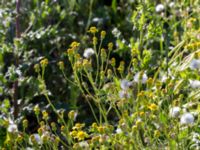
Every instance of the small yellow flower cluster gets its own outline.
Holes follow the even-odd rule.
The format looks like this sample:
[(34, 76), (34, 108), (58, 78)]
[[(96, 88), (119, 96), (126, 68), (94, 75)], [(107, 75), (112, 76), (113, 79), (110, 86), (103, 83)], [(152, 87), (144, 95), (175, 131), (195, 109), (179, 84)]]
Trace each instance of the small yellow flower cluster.
[(97, 123), (94, 122), (91, 126), (91, 131), (96, 133), (103, 134), (111, 133), (113, 130), (114, 129), (112, 125), (106, 124), (108, 125), (99, 125), (98, 127)]
[(43, 118), (44, 120), (48, 120), (49, 115), (47, 115), (49, 114), (45, 111), (42, 112)]
[(42, 67), (46, 67), (48, 64), (48, 59), (46, 57), (44, 60), (43, 58), (40, 62), (40, 63)]
[(125, 66), (125, 62), (124, 61), (120, 61), (120, 64), (118, 68), (116, 69), (118, 70), (120, 74), (123, 74)]
[(84, 125), (86, 124), (76, 123), (74, 127), (71, 129), (76, 130), (80, 130), (84, 127), (86, 126)]
[(70, 48), (67, 49), (67, 53), (70, 60), (71, 62), (73, 60), (73, 56), (76, 54), (78, 49), (80, 45), (81, 44), (75, 41), (74, 41), (70, 44)]
[(79, 141), (83, 140), (88, 137), (88, 134), (84, 131), (82, 129), (85, 125), (86, 124), (76, 123), (74, 127), (73, 126), (71, 133), (70, 131), (70, 135), (75, 139), (79, 139), (77, 140)]
[(71, 48), (74, 49), (78, 48), (80, 45), (81, 44), (75, 41), (73, 41), (70, 45)]
[(69, 119), (74, 120), (76, 116), (76, 112), (73, 110), (71, 110), (68, 114)]
[(193, 42), (195, 43), (188, 44), (184, 47), (187, 49), (192, 50), (197, 50), (200, 46), (200, 42)]
[(151, 111), (155, 111), (158, 110), (158, 106), (155, 104), (153, 103), (148, 106), (148, 107)]
[(98, 32), (98, 29), (96, 27), (92, 26), (92, 28), (91, 26), (88, 32), (94, 34)]

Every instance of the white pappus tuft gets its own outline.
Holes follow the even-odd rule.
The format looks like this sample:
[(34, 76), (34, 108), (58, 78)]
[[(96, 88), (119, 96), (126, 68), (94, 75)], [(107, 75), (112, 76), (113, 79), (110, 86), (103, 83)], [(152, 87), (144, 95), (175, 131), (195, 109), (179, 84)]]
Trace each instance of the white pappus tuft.
[(200, 60), (194, 59), (190, 62), (190, 66), (189, 66), (192, 70), (199, 69), (200, 69)]
[(181, 111), (180, 107), (172, 107), (169, 112), (170, 117), (175, 118), (179, 116), (180, 114), (180, 109)]
[(157, 13), (158, 12), (162, 12), (164, 9), (164, 5), (162, 4), (158, 4), (155, 9)]
[(89, 58), (95, 53), (93, 49), (92, 48), (88, 48), (84, 50), (84, 54), (82, 55), (86, 58)]
[(134, 81), (138, 83), (140, 82), (144, 84), (145, 84), (148, 78), (148, 75), (147, 77), (146, 73), (141, 74), (141, 72), (138, 72), (134, 77)]
[(180, 123), (184, 125), (193, 124), (194, 122), (194, 116), (190, 113), (186, 112), (188, 113), (183, 114), (181, 117)]

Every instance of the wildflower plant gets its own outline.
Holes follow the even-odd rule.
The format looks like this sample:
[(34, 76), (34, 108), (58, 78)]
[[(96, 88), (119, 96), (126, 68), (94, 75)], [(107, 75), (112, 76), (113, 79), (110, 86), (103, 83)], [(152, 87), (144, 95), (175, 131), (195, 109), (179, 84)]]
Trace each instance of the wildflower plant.
[[(71, 42), (55, 64), (49, 57), (42, 57), (34, 64), (33, 68), (36, 74), (37, 87), (42, 98), (44, 98), (48, 104), (46, 107), (42, 107), (38, 104), (34, 106), (32, 111), (35, 116), (37, 124), (37, 129), (30, 133), (28, 131), (32, 123), (29, 118), (15, 119), (9, 114), (10, 106), (9, 100), (2, 101), (0, 108), (4, 116), (1, 117), (0, 121), (5, 130), (6, 137), (3, 143), (2, 149), (102, 149), (153, 149), (157, 148), (164, 149), (199, 149), (199, 125), (200, 121), (199, 114), (200, 110), (199, 99), (199, 89), (200, 85), (199, 70), (199, 30), (196, 25), (198, 19), (198, 9), (194, 12), (190, 13), (187, 7), (189, 3), (180, 2), (180, 4), (174, 2), (166, 1), (159, 4), (154, 2), (147, 1), (138, 5), (132, 12), (130, 20), (133, 30), (134, 36), (129, 39), (131, 41), (126, 40), (123, 33), (118, 28), (114, 28), (112, 32), (117, 40), (110, 41), (107, 39), (108, 33), (95, 26), (87, 28), (86, 37), (88, 40), (86, 45), (84, 40), (75, 40)], [(79, 101), (87, 103), (88, 110), (91, 115), (85, 114), (86, 110), (79, 105), (76, 99), (67, 101), (73, 106), (68, 109), (59, 109), (55, 102), (56, 97), (52, 96), (52, 92), (49, 88), (49, 81), (45, 78), (49, 75), (48, 71), (53, 63), (54, 63), (62, 76), (58, 76), (64, 80), (68, 89), (76, 89), (77, 96), (72, 98), (80, 97)], [(15, 67), (11, 67), (8, 76), (15, 78)], [(114, 1), (112, 6), (113, 12), (117, 11)], [(184, 31), (176, 32), (180, 27)], [(172, 26), (166, 28), (166, 24)], [(169, 17), (167, 13), (169, 7)], [(67, 73), (70, 69), (70, 75)]]

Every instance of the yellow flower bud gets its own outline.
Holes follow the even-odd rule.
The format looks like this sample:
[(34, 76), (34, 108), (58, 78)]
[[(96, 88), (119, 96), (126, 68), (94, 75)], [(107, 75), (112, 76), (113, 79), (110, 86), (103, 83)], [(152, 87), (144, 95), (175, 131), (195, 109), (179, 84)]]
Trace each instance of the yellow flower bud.
[(99, 30), (95, 27), (94, 26), (90, 27), (90, 28), (88, 32), (92, 33), (93, 34), (97, 33), (98, 31)]
[(113, 43), (111, 42), (109, 43), (108, 44), (108, 50), (112, 50), (113, 48)]
[(40, 71), (40, 65), (39, 64), (35, 64), (34, 66), (35, 72), (39, 73)]
[(80, 44), (81, 43), (79, 43), (75, 41), (73, 41), (70, 45), (71, 48), (74, 49), (78, 48)]
[(22, 122), (23, 126), (24, 129), (28, 127), (28, 120), (27, 119), (23, 120), (23, 124)]
[(45, 111), (42, 112), (43, 118), (44, 120), (48, 120), (49, 115), (47, 115), (49, 114)]
[(106, 35), (106, 31), (101, 31), (101, 39), (104, 39)]
[(64, 62), (63, 61), (59, 61), (58, 64), (60, 70), (64, 70)]
[(116, 63), (116, 59), (114, 57), (113, 59), (112, 57), (111, 62), (112, 67), (115, 67)]
[(42, 60), (41, 59), (40, 63), (42, 67), (46, 67), (48, 64), (48, 59), (46, 58)]

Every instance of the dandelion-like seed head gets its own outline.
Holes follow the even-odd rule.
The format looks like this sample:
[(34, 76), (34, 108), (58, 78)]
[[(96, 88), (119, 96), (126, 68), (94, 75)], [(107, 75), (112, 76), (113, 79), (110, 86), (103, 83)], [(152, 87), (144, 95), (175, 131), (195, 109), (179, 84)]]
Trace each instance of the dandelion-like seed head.
[(173, 118), (175, 118), (179, 116), (180, 114), (180, 109), (181, 111), (180, 107), (172, 107), (169, 112), (169, 116)]
[(141, 82), (143, 84), (145, 84), (147, 82), (148, 76), (147, 77), (146, 73), (139, 72), (135, 74), (137, 75), (134, 76), (134, 81), (138, 83)]
[(85, 49), (83, 56), (86, 58), (89, 58), (95, 53), (93, 49), (92, 48), (89, 48)]
[(195, 70), (196, 69), (200, 69), (200, 60), (194, 59), (191, 61), (189, 68), (190, 66), (190, 69)]
[(121, 81), (120, 85), (123, 90), (127, 90), (132, 84), (133, 83), (125, 79), (121, 80)]
[(187, 125), (195, 123), (194, 122), (194, 116), (192, 114), (187, 112), (188, 113), (183, 114), (181, 117), (180, 123), (184, 125)]
[(157, 13), (158, 12), (162, 12), (164, 9), (164, 5), (162, 4), (158, 4), (155, 9)]
[(198, 80), (189, 80), (190, 86), (192, 88), (197, 89), (195, 88), (200, 88), (200, 81)]

